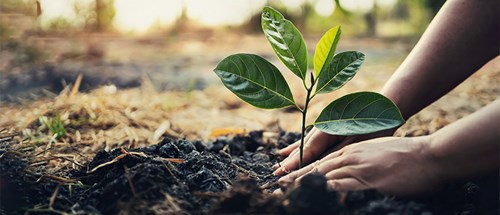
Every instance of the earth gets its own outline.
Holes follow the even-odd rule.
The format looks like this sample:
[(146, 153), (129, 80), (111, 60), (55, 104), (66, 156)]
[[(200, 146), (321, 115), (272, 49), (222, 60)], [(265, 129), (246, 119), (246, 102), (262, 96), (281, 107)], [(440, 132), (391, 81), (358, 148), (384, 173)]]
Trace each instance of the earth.
[(498, 196), (498, 176), (494, 175), (460, 183), (449, 184), (442, 190), (437, 190), (434, 195), (421, 199), (405, 199), (384, 195), (374, 190), (343, 192), (327, 191), (325, 178), (320, 174), (311, 174), (304, 178), (299, 185), (287, 188), (284, 195), (271, 194), (276, 189), (281, 189), (276, 182), (279, 177), (272, 175), (271, 166), (279, 161), (280, 157), (275, 154), (276, 149), (287, 146), (300, 138), (299, 133), (281, 132), (275, 140), (264, 140), (262, 131), (253, 131), (245, 136), (237, 135), (233, 137), (219, 138), (211, 142), (192, 141), (184, 139), (175, 140), (166, 137), (157, 144), (133, 149), (118, 148), (108, 151), (99, 151), (91, 161), (74, 170), (61, 171), (58, 175), (41, 174), (40, 170), (31, 165), (32, 161), (20, 152), (9, 147), (14, 140), (13, 136), (4, 136), (1, 143), (3, 148), (0, 154), (0, 209), (1, 214), (255, 214), (444, 214), (495, 214), (499, 213)]

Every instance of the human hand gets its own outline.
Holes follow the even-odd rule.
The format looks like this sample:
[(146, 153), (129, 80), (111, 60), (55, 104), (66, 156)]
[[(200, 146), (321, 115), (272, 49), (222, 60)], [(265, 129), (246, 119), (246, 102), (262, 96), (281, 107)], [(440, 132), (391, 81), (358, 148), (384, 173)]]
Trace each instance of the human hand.
[(416, 196), (430, 192), (441, 186), (443, 182), (443, 177), (439, 174), (442, 172), (439, 166), (432, 157), (428, 151), (429, 136), (408, 138), (392, 137), (380, 138), (353, 144), (345, 147), (326, 156), (320, 160), (305, 167), (299, 170), (282, 177), (279, 181), (283, 183), (302, 180), (300, 179), (308, 173), (317, 172), (324, 174), (327, 179), (329, 189), (342, 191), (368, 189), (373, 188), (390, 195), (407, 196)]
[[(348, 136), (340, 136), (330, 135), (321, 131), (314, 127), (306, 136), (304, 140), (303, 159), (304, 164), (308, 164), (313, 161), (318, 159), (349, 144), (378, 137), (391, 136), (395, 132), (397, 128), (377, 132), (369, 134)], [(300, 144), (300, 140), (282, 149), (278, 153), (282, 156), (287, 156), (282, 162), (273, 166), (275, 170), (273, 174), (278, 175), (282, 175), (287, 174), (291, 171), (298, 169), (300, 160), (300, 152), (299, 148)]]
[[(312, 161), (317, 159), (329, 149), (341, 141), (342, 137), (330, 135), (319, 130), (315, 128), (312, 129), (306, 136), (304, 140), (303, 156), (303, 160), (304, 164), (308, 164)], [(277, 152), (282, 156), (287, 156), (284, 160), (277, 164), (273, 166), (275, 170), (273, 174), (278, 175), (282, 175), (288, 173), (289, 171), (297, 169), (299, 166), (300, 158), (300, 154), (299, 149), (301, 140), (300, 140), (282, 149)]]

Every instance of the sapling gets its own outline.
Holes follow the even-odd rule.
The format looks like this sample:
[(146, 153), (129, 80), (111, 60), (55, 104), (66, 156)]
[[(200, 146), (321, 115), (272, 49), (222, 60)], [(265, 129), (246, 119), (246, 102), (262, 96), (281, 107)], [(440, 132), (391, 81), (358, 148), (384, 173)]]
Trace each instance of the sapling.
[[(307, 93), (304, 104), (302, 108), (296, 103), (289, 87), (280, 71), (271, 63), (258, 55), (241, 53), (228, 56), (218, 63), (214, 71), (226, 87), (244, 101), (258, 108), (271, 109), (293, 106), (302, 113), (301, 141), (299, 147), (300, 157), (299, 168), (303, 167), (303, 150), (306, 127), (306, 119), (309, 103), (317, 95), (331, 92), (340, 88), (353, 78), (364, 61), (366, 55), (357, 51), (347, 51), (335, 54), (336, 47), (341, 35), (341, 26), (336, 26), (327, 31), (321, 38), (316, 47), (313, 59), (314, 70), (308, 72), (308, 53), (306, 44), (299, 30), (278, 11), (270, 7), (264, 7), (261, 19), (262, 29), (273, 50), (282, 63), (294, 74), (300, 78)], [(404, 121), (398, 108), (391, 100), (380, 94), (373, 92), (356, 92), (342, 97), (332, 102), (324, 108), (313, 124), (317, 129), (332, 135), (352, 135), (365, 134), (388, 129), (401, 125)]]

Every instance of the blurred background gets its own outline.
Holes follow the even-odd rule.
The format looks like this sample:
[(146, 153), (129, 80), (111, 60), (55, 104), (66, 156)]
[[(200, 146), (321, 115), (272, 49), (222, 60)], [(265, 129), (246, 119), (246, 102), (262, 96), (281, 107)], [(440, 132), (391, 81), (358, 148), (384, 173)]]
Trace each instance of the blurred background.
[[(390, 0), (210, 0), (143, 0), (139, 2), (131, 0), (3, 0), (0, 4), (0, 76), (1, 102), (33, 98), (53, 93), (59, 93), (68, 82), (75, 81), (77, 74), (84, 74), (80, 90), (87, 91), (106, 84), (114, 84), (119, 88), (138, 87), (147, 76), (157, 90), (184, 90), (202, 89), (213, 84), (216, 78), (211, 72), (218, 61), (228, 54), (239, 52), (249, 52), (261, 54), (281, 66), (261, 32), (260, 15), (263, 6), (270, 5), (281, 11), (302, 31), (312, 57), (316, 43), (323, 33), (335, 25), (342, 25), (343, 33), (339, 50), (353, 49), (367, 53), (367, 68), (381, 73), (390, 74), (409, 51), (444, 1)], [(374, 78), (385, 79), (377, 74)]]
[[(163, 136), (207, 139), (230, 133), (243, 133), (253, 130), (262, 130), (273, 132), (300, 130), (300, 114), (292, 109), (276, 110), (259, 110), (243, 102), (224, 87), (213, 71), (217, 63), (227, 55), (241, 52), (259, 54), (275, 64), (282, 72), (289, 83), (296, 100), (301, 104), (305, 96), (301, 83), (275, 56), (261, 30), (260, 15), (263, 6), (269, 5), (279, 10), (301, 30), (312, 58), (316, 44), (324, 32), (337, 25), (342, 25), (342, 36), (336, 51), (357, 50), (366, 54), (365, 63), (355, 77), (345, 87), (330, 94), (319, 96), (310, 104), (308, 122), (312, 122), (324, 107), (334, 99), (346, 94), (358, 91), (378, 91), (411, 50), (445, 0), (165, 0), (0, 0), (0, 127), (22, 131), (25, 136), (45, 140), (85, 144), (91, 147), (135, 146), (148, 143), (155, 143)], [(430, 133), (453, 121), (478, 109), (496, 98), (499, 91), (500, 73), (486, 71), (477, 75), (422, 113), (413, 118), (400, 130), (399, 135), (420, 135)]]

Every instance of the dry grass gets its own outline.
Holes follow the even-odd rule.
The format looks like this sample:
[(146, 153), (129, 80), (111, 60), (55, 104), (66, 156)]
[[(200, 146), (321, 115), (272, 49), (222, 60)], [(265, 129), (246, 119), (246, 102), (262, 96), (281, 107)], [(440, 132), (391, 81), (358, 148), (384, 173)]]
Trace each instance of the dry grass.
[[(56, 98), (29, 102), (22, 104), (5, 104), (0, 106), (0, 126), (5, 134), (15, 130), (20, 132), (15, 150), (27, 152), (34, 157), (30, 164), (47, 170), (43, 176), (61, 181), (68, 180), (58, 174), (69, 168), (80, 168), (100, 149), (108, 150), (117, 147), (132, 148), (157, 143), (163, 137), (197, 139), (206, 140), (221, 135), (247, 132), (251, 130), (262, 129), (269, 131), (288, 130), (298, 131), (300, 114), (296, 112), (286, 112), (282, 110), (259, 110), (244, 103), (220, 86), (212, 86), (202, 91), (182, 92), (155, 92), (147, 81), (141, 88), (118, 90), (113, 86), (104, 86), (89, 93), (79, 93), (74, 89), (66, 88)], [(497, 66), (484, 68), (450, 93), (411, 119), (396, 134), (400, 136), (415, 136), (428, 134), (479, 109), (500, 96), (500, 71)], [(312, 104), (310, 122), (330, 100), (334, 96), (324, 97)], [(56, 123), (58, 115), (66, 134), (60, 138), (51, 131), (48, 124), (42, 121)], [(357, 89), (345, 88), (351, 92)]]

